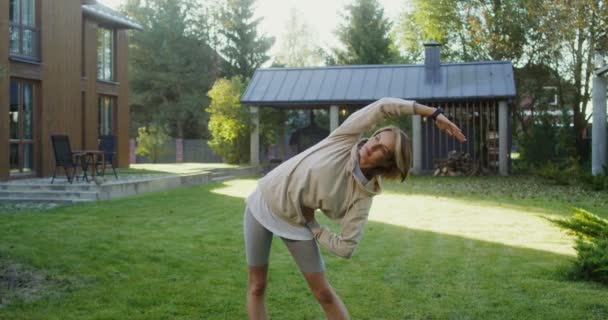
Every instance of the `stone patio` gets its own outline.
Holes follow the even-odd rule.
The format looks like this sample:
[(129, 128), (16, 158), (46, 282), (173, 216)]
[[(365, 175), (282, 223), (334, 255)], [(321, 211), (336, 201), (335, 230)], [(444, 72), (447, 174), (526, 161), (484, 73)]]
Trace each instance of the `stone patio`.
[(110, 170), (103, 178), (92, 179), (88, 182), (82, 179), (76, 180), (70, 185), (65, 176), (56, 177), (52, 185), (51, 178), (44, 178), (13, 180), (5, 182), (0, 182), (0, 202), (34, 203), (44, 203), (49, 204), (87, 202), (112, 199), (150, 192), (164, 191), (182, 186), (197, 185), (239, 177), (248, 177), (258, 176), (259, 172), (258, 167), (225, 167), (221, 168), (212, 168), (180, 170), (171, 170), (174, 172), (146, 174), (120, 174), (117, 180)]

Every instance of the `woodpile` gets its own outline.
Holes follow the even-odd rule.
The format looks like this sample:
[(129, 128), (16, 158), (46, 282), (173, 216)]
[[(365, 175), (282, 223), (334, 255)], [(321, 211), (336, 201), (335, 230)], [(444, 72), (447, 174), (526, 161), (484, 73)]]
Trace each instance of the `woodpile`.
[(464, 176), (483, 175), (487, 175), (491, 172), (488, 169), (483, 167), (479, 161), (475, 161), (470, 158), (470, 154), (462, 152), (449, 151), (447, 159), (439, 160), (435, 160), (435, 169), (433, 175), (436, 176)]

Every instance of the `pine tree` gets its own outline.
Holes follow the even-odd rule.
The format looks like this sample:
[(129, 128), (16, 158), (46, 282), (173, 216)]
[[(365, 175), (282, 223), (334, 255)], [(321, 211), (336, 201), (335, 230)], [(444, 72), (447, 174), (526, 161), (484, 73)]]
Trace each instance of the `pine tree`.
[(203, 108), (209, 104), (209, 99), (206, 94), (219, 74), (220, 57), (206, 42), (206, 30), (201, 30), (198, 21), (199, 6), (192, 0), (129, 0), (122, 9), (144, 26), (144, 30), (132, 33), (129, 58), (133, 121), (138, 123), (132, 127), (148, 126), (152, 122), (167, 125), (174, 137), (185, 138), (199, 138), (208, 136), (206, 126), (208, 117)]
[(274, 42), (274, 38), (264, 36), (258, 34), (257, 28), (262, 18), (253, 19), (253, 5), (256, 0), (227, 0), (220, 11), (218, 19), (221, 25), (219, 33), (223, 38), (223, 45), (220, 51), (228, 64), (226, 68), (228, 77), (239, 75), (245, 78), (250, 78), (255, 70), (265, 62), (269, 60), (268, 50), (271, 48)]
[(376, 0), (355, 0), (354, 3), (346, 6), (346, 12), (345, 21), (338, 29), (338, 37), (344, 46), (346, 50), (334, 49), (337, 64), (378, 64), (395, 62), (398, 56), (390, 36), (391, 24), (389, 20), (384, 17), (384, 10)]

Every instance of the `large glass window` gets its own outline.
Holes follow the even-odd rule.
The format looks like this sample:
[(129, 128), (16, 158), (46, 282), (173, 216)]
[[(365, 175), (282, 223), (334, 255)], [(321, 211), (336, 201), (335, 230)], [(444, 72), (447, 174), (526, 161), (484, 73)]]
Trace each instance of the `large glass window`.
[(11, 79), (9, 89), (10, 100), (9, 113), (9, 118), (10, 170), (11, 174), (26, 173), (32, 173), (34, 166), (34, 119), (35, 111), (35, 85), (33, 82)]
[(104, 95), (98, 97), (98, 135), (107, 135), (112, 134), (113, 130), (113, 111), (114, 99), (109, 96), (102, 96)]
[(9, 0), (9, 28), (10, 50), (10, 55), (24, 57), (30, 59), (39, 59), (39, 38), (38, 40), (39, 31), (37, 27), (37, 0)]
[(114, 80), (114, 31), (110, 29), (102, 28), (98, 28), (98, 80), (105, 80), (109, 81)]
[(19, 139), (19, 85), (17, 81), (10, 81), (10, 97), (9, 118), (9, 122), (10, 134), (9, 139)]

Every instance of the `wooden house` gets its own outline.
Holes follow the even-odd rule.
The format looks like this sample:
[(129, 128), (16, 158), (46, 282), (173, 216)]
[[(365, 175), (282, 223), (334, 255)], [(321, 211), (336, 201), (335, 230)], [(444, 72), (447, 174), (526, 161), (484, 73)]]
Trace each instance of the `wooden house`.
[(73, 150), (97, 149), (99, 134), (114, 134), (117, 138), (117, 166), (124, 167), (129, 166), (129, 93), (127, 59), (129, 29), (142, 29), (138, 24), (119, 13), (92, 0), (0, 0), (0, 38), (0, 142), (0, 180), (49, 176), (53, 171), (55, 165), (50, 136), (54, 134), (68, 134)]

